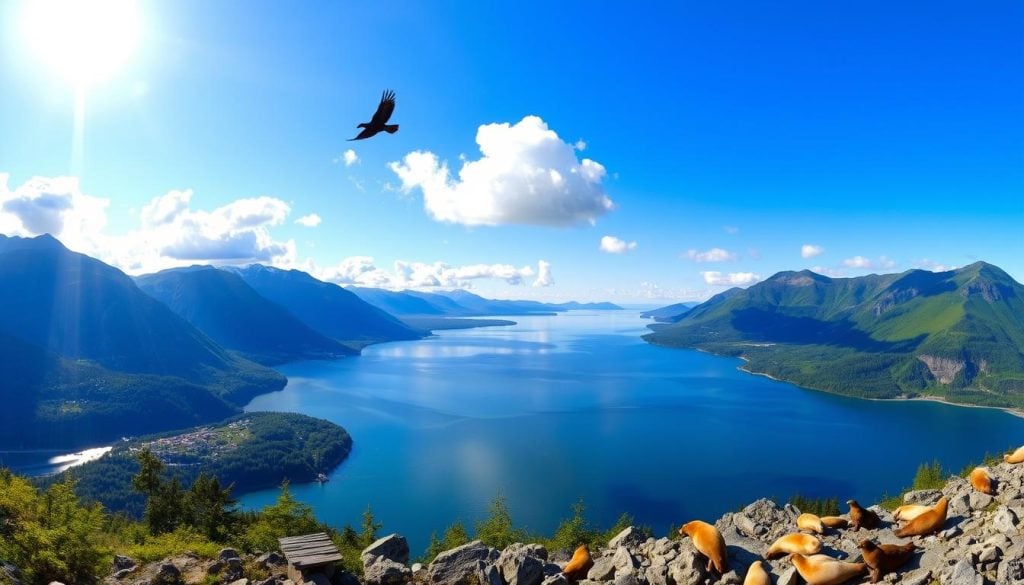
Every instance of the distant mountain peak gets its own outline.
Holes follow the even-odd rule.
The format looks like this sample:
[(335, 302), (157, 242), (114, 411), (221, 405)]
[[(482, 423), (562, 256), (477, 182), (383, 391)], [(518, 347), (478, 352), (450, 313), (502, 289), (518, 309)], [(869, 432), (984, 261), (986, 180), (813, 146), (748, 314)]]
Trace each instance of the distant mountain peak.
[(768, 278), (765, 282), (770, 282), (793, 286), (810, 286), (816, 283), (823, 283), (830, 282), (832, 279), (826, 276), (819, 274), (808, 269), (804, 269), (799, 271), (785, 271), (779, 272)]

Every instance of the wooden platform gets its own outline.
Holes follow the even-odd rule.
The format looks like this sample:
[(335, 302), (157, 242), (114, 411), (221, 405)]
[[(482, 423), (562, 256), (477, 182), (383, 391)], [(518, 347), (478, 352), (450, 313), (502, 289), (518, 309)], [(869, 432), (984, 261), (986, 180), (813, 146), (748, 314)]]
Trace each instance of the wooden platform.
[(302, 571), (330, 563), (340, 562), (343, 558), (338, 549), (324, 532), (300, 536), (279, 538), (279, 544), (289, 566)]

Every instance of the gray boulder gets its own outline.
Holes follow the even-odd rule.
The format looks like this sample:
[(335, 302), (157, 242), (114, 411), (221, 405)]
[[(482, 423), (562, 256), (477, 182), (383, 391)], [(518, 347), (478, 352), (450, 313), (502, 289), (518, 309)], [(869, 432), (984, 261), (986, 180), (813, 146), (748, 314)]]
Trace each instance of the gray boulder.
[(1018, 532), (1016, 527), (1018, 520), (1017, 516), (1008, 508), (1004, 506), (1000, 506), (996, 511), (992, 518), (992, 528), (995, 530), (1004, 534), (1012, 534)]
[(912, 491), (908, 491), (904, 496), (904, 504), (912, 504), (933, 505), (944, 494), (939, 490), (916, 490)]
[(633, 556), (626, 547), (620, 546), (616, 549), (612, 559), (612, 561), (616, 569), (617, 574), (621, 572), (631, 571), (639, 567), (640, 563)]
[(984, 585), (984, 579), (982, 575), (978, 574), (973, 565), (967, 560), (960, 560), (954, 566), (952, 572), (947, 580), (943, 580), (943, 584), (954, 585)]
[(594, 560), (594, 564), (588, 572), (587, 579), (594, 581), (606, 581), (612, 579), (616, 570), (615, 564), (611, 557), (601, 557)]
[(400, 564), (404, 564), (408, 563), (409, 557), (409, 547), (407, 541), (403, 536), (393, 533), (377, 540), (362, 551), (361, 557), (364, 567), (374, 562), (375, 558), (382, 557)]
[(181, 573), (179, 569), (171, 562), (162, 562), (159, 566), (155, 575), (152, 580), (152, 583), (159, 585), (173, 584), (182, 582)]
[(115, 555), (112, 563), (114, 571), (120, 571), (128, 569), (133, 571), (137, 566), (137, 562), (133, 559), (129, 557), (121, 555)]
[(547, 551), (543, 546), (516, 543), (509, 546), (501, 553), (496, 562), (496, 566), (505, 583), (509, 585), (540, 585), (544, 578), (544, 567), (547, 556)]
[(285, 558), (277, 552), (268, 552), (260, 555), (256, 557), (255, 561), (260, 568), (268, 569), (273, 566), (280, 566), (285, 564)]
[(236, 558), (240, 558), (238, 553), (235, 549), (231, 548), (224, 548), (219, 551), (218, 556), (219, 560), (227, 562), (229, 559)]
[(364, 554), (364, 560), (368, 558), (372, 561), (368, 564), (364, 564), (364, 581), (369, 585), (398, 585), (406, 582), (410, 580), (412, 576), (412, 571), (403, 564), (383, 556), (372, 556), (368, 557)]
[(230, 585), (249, 585), (250, 581), (246, 578), (241, 578), (230, 583)]
[(995, 581), (996, 585), (1015, 585), (1024, 582), (1024, 558), (1006, 558), (999, 564)]
[(491, 556), (491, 549), (478, 540), (469, 543), (442, 553), (430, 564), (427, 573), (427, 580), (433, 585), (477, 585), (481, 583), (487, 583), (491, 577), (485, 571)]
[(551, 575), (545, 578), (541, 585), (570, 585), (568, 580), (562, 573), (556, 573), (558, 574)]
[(648, 539), (640, 529), (630, 525), (608, 541), (608, 548), (613, 549), (623, 546), (635, 550)]

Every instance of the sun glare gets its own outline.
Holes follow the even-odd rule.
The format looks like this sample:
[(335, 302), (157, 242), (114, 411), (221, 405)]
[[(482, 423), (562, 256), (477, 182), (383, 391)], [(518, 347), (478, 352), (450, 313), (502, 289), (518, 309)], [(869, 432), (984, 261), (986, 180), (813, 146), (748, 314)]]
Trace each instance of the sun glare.
[(139, 40), (140, 20), (136, 0), (29, 0), (23, 15), (23, 31), (32, 50), (57, 73), (80, 88), (93, 84), (111, 75), (128, 60)]

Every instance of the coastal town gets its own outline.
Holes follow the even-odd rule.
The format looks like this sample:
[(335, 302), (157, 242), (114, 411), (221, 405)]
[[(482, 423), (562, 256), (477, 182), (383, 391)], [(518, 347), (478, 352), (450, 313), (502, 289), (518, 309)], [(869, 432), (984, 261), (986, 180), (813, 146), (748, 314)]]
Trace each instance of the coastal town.
[(228, 423), (223, 426), (205, 426), (186, 433), (142, 442), (128, 449), (132, 454), (147, 448), (167, 464), (184, 464), (193, 463), (200, 459), (216, 460), (226, 453), (237, 449), (240, 444), (251, 437), (249, 418), (245, 418)]

